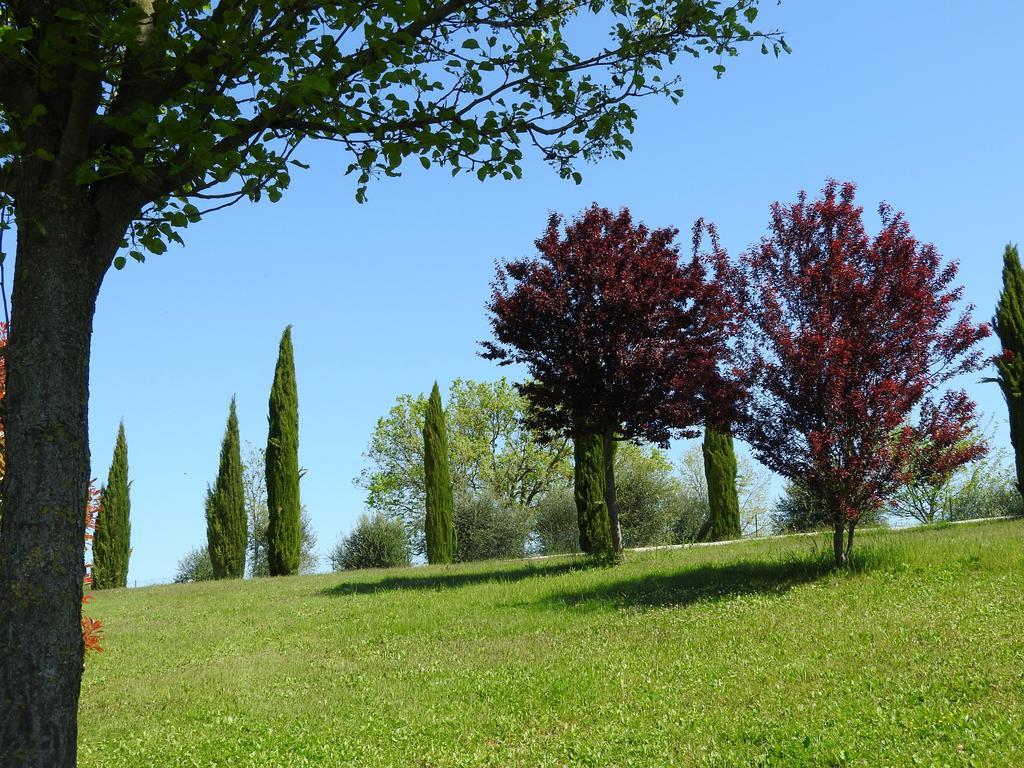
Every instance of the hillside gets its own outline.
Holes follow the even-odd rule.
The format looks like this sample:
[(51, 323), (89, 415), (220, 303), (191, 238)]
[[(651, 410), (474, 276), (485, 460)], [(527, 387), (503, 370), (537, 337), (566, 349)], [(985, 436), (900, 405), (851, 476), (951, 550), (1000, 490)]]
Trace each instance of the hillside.
[(803, 537), (631, 554), (619, 569), (589, 568), (575, 558), (157, 587), (99, 593), (91, 611), (106, 624), (105, 653), (87, 660), (80, 724), (81, 767), (164, 766), (754, 766), (1022, 766), (1024, 757), (1024, 520), (862, 535), (849, 573), (831, 572), (826, 538)]

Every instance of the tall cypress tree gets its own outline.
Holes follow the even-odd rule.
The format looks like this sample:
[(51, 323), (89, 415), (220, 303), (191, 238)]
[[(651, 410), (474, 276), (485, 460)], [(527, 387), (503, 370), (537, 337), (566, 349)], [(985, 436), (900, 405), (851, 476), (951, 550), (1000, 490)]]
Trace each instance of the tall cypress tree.
[(445, 418), (438, 386), (435, 382), (427, 404), (423, 433), (426, 504), (425, 533), (428, 563), (451, 563), (455, 552), (456, 540), (454, 521), (452, 483), (450, 477), (448, 445)]
[(732, 436), (728, 430), (717, 428), (709, 424), (706, 428), (702, 446), (710, 514), (709, 534), (712, 541), (735, 539), (741, 536), (739, 501), (736, 487), (737, 465)]
[(127, 446), (123, 421), (120, 423), (107, 482), (101, 493), (102, 505), (99, 513), (93, 547), (93, 589), (106, 589), (126, 586), (130, 554), (130, 505)]
[(298, 402), (290, 324), (282, 335), (274, 379), (269, 401), (268, 438), (266, 453), (266, 486), (269, 515), (268, 538), (268, 564), (271, 576), (299, 573), (301, 556), (301, 534), (298, 450)]
[(239, 432), (235, 398), (232, 397), (225, 433), (222, 443), (218, 473), (214, 487), (207, 492), (206, 510), (208, 550), (215, 578), (241, 578), (244, 574), (248, 540), (248, 526), (243, 487)]
[(1004, 349), (1008, 352), (996, 361), (998, 373), (997, 380), (1003, 393), (1008, 408), (1011, 444), (1014, 450), (1018, 489), (1024, 495), (1024, 273), (1016, 246), (1006, 245), (1002, 274), (1003, 284), (993, 320), (993, 327)]
[(612, 551), (612, 544), (609, 513), (606, 498), (606, 471), (604, 460), (603, 439), (600, 434), (589, 433), (576, 436), (574, 440), (574, 493), (579, 531), (579, 545), (582, 552), (603, 557)]

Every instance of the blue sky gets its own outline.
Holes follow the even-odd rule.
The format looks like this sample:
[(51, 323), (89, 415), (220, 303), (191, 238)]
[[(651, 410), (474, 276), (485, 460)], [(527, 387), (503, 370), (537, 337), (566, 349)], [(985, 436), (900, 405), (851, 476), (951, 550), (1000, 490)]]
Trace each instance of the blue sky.
[[(631, 157), (585, 167), (582, 186), (563, 181), (535, 158), (526, 163), (524, 181), (478, 181), (411, 164), (402, 177), (373, 183), (368, 204), (354, 203), (355, 178), (343, 176), (347, 158), (332, 146), (307, 146), (301, 157), (310, 164), (278, 204), (241, 204), (184, 232), (187, 246), (107, 276), (95, 322), (90, 418), (94, 476), (105, 479), (119, 418), (126, 420), (133, 502), (130, 583), (169, 580), (181, 555), (205, 541), (204, 489), (214, 476), (229, 400), (236, 393), (243, 440), (262, 445), (266, 438), (267, 401), (281, 330), (293, 324), (300, 402), (300, 462), (308, 471), (301, 490), (325, 553), (362, 510), (363, 493), (353, 486), (373, 424), (401, 393), (426, 391), (436, 378), (444, 388), (453, 377), (492, 379), (502, 373), (475, 353), (489, 331), (483, 309), (496, 260), (529, 254), (550, 209), (572, 214), (594, 201), (609, 207), (630, 206), (636, 217), (652, 226), (676, 225), (685, 232), (700, 215), (715, 222), (729, 251), (736, 254), (764, 234), (772, 200), (792, 200), (800, 189), (818, 191), (827, 176), (858, 182), (860, 202), (871, 212), (883, 198), (905, 212), (916, 235), (961, 264), (967, 297), (987, 320), (998, 294), (1001, 253), (1006, 242), (1023, 240), (1024, 116), (1017, 34), (1024, 25), (1024, 4), (1016, 2), (848, 2), (789, 0), (764, 5), (761, 22), (784, 29), (794, 54), (776, 60), (751, 50), (728, 63), (727, 76), (716, 82), (709, 60), (682, 62), (687, 92), (681, 104), (643, 100)], [(999, 416), (998, 444), (1007, 444), (999, 390), (971, 379), (968, 386), (984, 411)]]

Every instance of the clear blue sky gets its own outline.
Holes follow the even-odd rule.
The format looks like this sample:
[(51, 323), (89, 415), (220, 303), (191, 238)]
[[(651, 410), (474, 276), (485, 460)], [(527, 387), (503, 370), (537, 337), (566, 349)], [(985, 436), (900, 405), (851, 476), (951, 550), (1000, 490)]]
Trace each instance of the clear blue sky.
[[(522, 182), (478, 181), (410, 165), (403, 177), (374, 183), (367, 204), (354, 203), (354, 178), (342, 176), (347, 159), (330, 146), (308, 146), (302, 156), (314, 168), (300, 173), (280, 204), (239, 205), (184, 232), (187, 246), (109, 275), (101, 293), (95, 327), (91, 412), (93, 475), (105, 479), (119, 418), (126, 420), (132, 484), (132, 581), (169, 580), (181, 555), (205, 541), (204, 489), (215, 473), (229, 399), (236, 393), (243, 441), (265, 443), (267, 399), (281, 330), (293, 323), (300, 402), (300, 462), (308, 471), (301, 490), (325, 552), (362, 510), (362, 492), (353, 486), (373, 424), (400, 393), (425, 391), (436, 378), (444, 388), (453, 377), (496, 378), (500, 371), (476, 355), (478, 342), (489, 334), (483, 309), (495, 260), (529, 254), (550, 209), (572, 214), (590, 203), (631, 207), (636, 217), (653, 226), (676, 225), (685, 232), (697, 216), (715, 221), (731, 253), (742, 250), (765, 232), (770, 202), (821, 188), (826, 175), (858, 182), (861, 202), (870, 212), (883, 198), (906, 212), (914, 232), (960, 262), (968, 297), (987, 320), (997, 297), (1001, 253), (1006, 242), (1024, 240), (1024, 107), (1019, 34), (1024, 25), (1024, 2), (987, 0), (969, 4), (920, 0), (857, 2), (790, 0), (779, 6), (767, 1), (761, 21), (784, 29), (794, 54), (775, 60), (750, 49), (716, 82), (709, 60), (683, 62), (687, 93), (681, 104), (644, 100), (631, 157), (584, 168), (584, 184), (566, 182), (533, 158)], [(982, 409), (1000, 418), (999, 443), (1006, 444), (1001, 400), (994, 385), (969, 384)]]

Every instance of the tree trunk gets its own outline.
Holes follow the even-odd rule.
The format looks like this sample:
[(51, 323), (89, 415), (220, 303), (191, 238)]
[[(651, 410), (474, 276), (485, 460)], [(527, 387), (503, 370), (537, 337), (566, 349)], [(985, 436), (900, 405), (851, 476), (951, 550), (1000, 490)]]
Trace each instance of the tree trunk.
[(618, 514), (614, 470), (614, 462), (616, 442), (612, 433), (606, 433), (603, 438), (604, 442), (603, 446), (606, 486), (605, 490), (609, 519), (613, 557), (620, 560), (624, 553), (620, 523)]
[(847, 532), (847, 539), (845, 551), (846, 560), (848, 563), (852, 548), (854, 536), (854, 531), (857, 524), (855, 520), (848, 521)]
[(844, 546), (844, 540), (845, 524), (843, 520), (839, 519), (834, 521), (834, 529), (833, 542), (835, 562), (837, 566), (845, 566), (847, 562), (847, 552)]
[(83, 664), (83, 643), (80, 624), (84, 552), (84, 515), (90, 466), (87, 415), (90, 346), (93, 316), (100, 280), (120, 240), (107, 237), (105, 258), (96, 258), (96, 215), (84, 199), (52, 194), (28, 207), (19, 199), (17, 248), (10, 341), (7, 350), (7, 392), (4, 400), (7, 462), (0, 527), (0, 760), (5, 768), (72, 768), (76, 765), (77, 709)]

